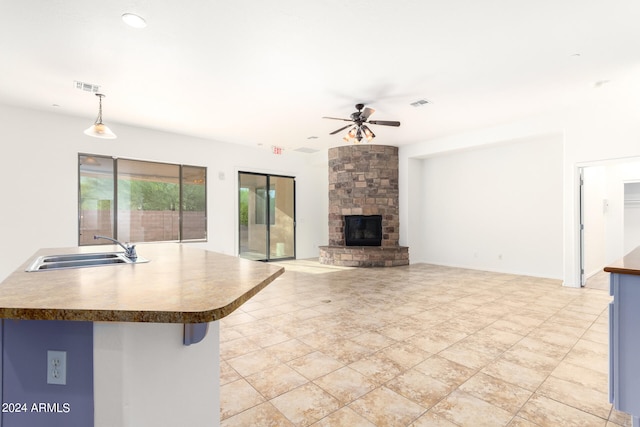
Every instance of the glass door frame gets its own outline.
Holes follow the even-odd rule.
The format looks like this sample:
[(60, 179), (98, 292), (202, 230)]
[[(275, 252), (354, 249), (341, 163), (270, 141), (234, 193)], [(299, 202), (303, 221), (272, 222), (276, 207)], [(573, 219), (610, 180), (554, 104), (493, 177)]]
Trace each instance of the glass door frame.
[[(240, 208), (241, 202), (240, 198), (241, 180), (241, 175), (252, 175), (266, 178), (266, 188), (267, 190), (265, 219), (266, 227), (266, 237), (265, 258), (255, 260), (266, 262), (290, 260), (296, 259), (296, 230), (297, 226), (296, 215), (296, 184), (295, 177), (286, 175), (262, 173), (258, 172), (238, 171), (237, 180), (238, 185), (236, 193), (236, 197), (238, 197), (237, 206), (237, 212), (238, 226), (237, 230), (238, 242), (238, 256), (241, 257), (242, 251), (242, 246), (241, 229), (242, 225), (240, 221)], [(273, 258), (271, 255), (271, 199), (269, 195), (272, 177), (291, 179), (293, 184), (293, 255), (289, 257), (283, 257)]]

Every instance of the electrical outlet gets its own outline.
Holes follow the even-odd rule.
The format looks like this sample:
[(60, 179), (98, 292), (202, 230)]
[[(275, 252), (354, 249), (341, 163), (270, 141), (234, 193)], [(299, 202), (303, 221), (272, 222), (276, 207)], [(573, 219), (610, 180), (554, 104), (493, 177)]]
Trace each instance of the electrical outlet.
[(47, 350), (47, 384), (66, 385), (66, 351), (55, 351)]

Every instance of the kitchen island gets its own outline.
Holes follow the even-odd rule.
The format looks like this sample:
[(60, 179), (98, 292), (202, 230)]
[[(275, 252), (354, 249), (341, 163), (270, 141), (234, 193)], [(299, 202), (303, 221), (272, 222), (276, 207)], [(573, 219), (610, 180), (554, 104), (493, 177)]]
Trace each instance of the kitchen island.
[[(43, 255), (119, 251), (118, 245), (41, 249), (0, 284), (0, 310), (5, 338), (3, 348), (3, 403), (7, 403), (14, 388), (21, 388), (18, 404), (25, 403), (35, 384), (53, 396), (62, 394), (84, 375), (74, 375), (74, 368), (86, 365), (86, 357), (91, 358), (93, 408), (71, 407), (68, 413), (73, 415), (89, 409), (96, 426), (130, 426), (219, 425), (219, 320), (228, 315), (284, 272), (283, 268), (173, 243), (139, 244), (137, 253), (151, 262), (48, 271), (26, 272), (26, 268), (35, 257)], [(24, 347), (39, 339), (38, 332), (49, 336), (59, 333), (61, 339), (50, 344), (48, 350), (67, 351), (68, 386), (47, 384), (47, 352), (42, 349), (20, 353), (36, 353), (33, 369), (24, 368), (28, 373), (43, 370), (36, 379), (22, 379), (10, 369), (23, 363), (21, 355), (11, 354), (11, 338)], [(82, 324), (90, 326), (91, 337), (87, 338), (92, 355), (85, 354), (87, 349), (66, 348), (64, 343), (82, 335), (76, 330)], [(35, 425), (26, 414), (3, 414), (3, 425)], [(55, 419), (65, 426), (64, 411), (59, 411), (48, 418), (48, 426)], [(64, 408), (64, 400), (44, 402)], [(29, 330), (33, 331), (33, 340), (28, 339)], [(13, 381), (14, 387), (8, 387), (8, 381)], [(82, 389), (71, 394), (83, 394)]]
[(610, 273), (610, 295), (614, 297), (609, 307), (609, 399), (617, 410), (631, 414), (633, 427), (640, 427), (640, 278), (640, 248), (638, 248), (603, 270)]

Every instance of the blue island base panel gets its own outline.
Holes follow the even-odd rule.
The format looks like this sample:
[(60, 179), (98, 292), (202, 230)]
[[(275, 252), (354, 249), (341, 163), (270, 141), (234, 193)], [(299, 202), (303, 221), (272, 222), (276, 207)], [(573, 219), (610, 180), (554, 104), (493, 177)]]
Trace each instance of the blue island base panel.
[[(89, 427), (94, 426), (93, 367), (93, 326), (90, 322), (17, 320), (3, 319), (2, 324), (2, 404), (0, 426), (5, 427)], [(48, 384), (48, 351), (63, 352), (66, 356), (66, 373), (64, 377), (66, 384)], [(61, 382), (61, 377), (56, 374), (49, 382)]]

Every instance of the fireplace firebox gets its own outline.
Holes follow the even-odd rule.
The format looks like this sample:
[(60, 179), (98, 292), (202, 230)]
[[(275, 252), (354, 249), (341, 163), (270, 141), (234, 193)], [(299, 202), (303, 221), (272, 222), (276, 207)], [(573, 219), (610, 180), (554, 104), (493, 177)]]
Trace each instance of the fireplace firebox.
[(382, 215), (346, 215), (344, 218), (344, 233), (346, 246), (381, 246), (382, 240)]

